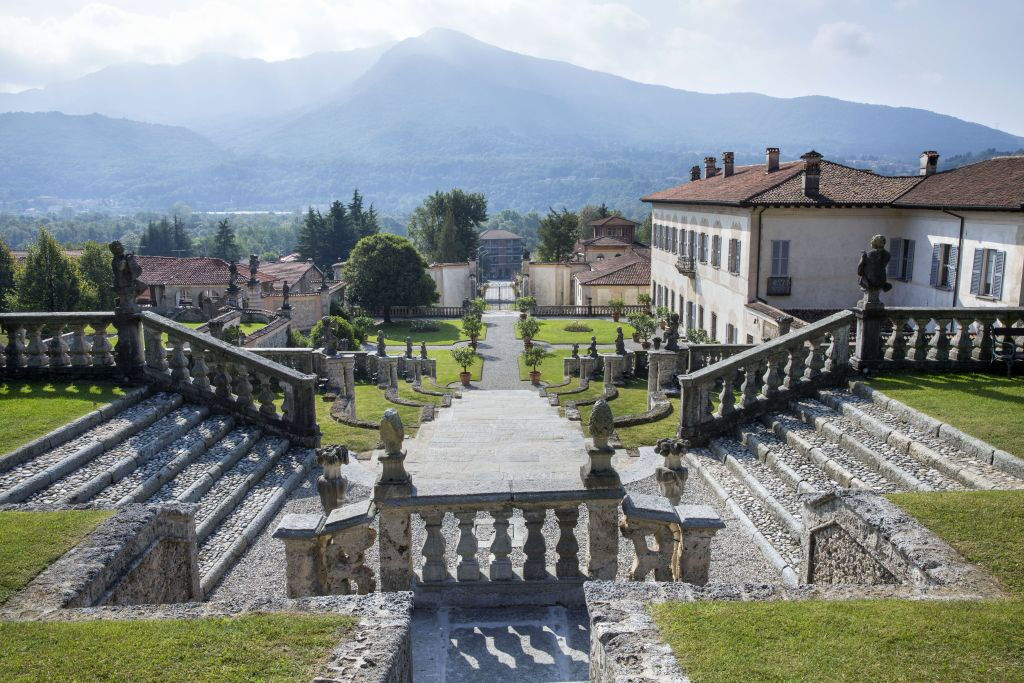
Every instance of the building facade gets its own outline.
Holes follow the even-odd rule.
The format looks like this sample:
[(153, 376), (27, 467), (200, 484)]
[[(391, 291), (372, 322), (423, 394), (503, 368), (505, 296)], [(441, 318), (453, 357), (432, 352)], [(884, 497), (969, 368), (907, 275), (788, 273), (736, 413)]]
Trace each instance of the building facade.
[(523, 244), (520, 236), (506, 230), (488, 230), (481, 233), (479, 237), (481, 250), (480, 259), (483, 279), (490, 280), (511, 281), (521, 272), (523, 257)]

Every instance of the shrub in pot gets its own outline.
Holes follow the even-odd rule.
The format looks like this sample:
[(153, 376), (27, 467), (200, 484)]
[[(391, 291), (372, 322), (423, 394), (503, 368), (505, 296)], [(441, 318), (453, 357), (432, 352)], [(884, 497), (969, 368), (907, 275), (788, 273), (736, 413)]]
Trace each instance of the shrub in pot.
[(534, 318), (530, 317), (525, 319), (519, 320), (516, 325), (517, 331), (523, 340), (525, 348), (529, 349), (532, 345), (532, 340), (539, 331), (540, 327), (538, 321)]
[(483, 327), (483, 324), (480, 318), (472, 314), (468, 314), (462, 318), (461, 323), (462, 332), (470, 339), (470, 344), (475, 351), (478, 338)]
[(521, 354), (525, 365), (531, 368), (529, 375), (532, 384), (537, 385), (539, 384), (541, 373), (537, 370), (537, 366), (547, 358), (553, 355), (541, 347), (531, 347), (524, 350)]
[(516, 299), (515, 305), (520, 314), (520, 319), (525, 320), (529, 311), (537, 304), (535, 297), (529, 296), (524, 296)]
[(475, 350), (472, 347), (466, 346), (451, 349), (450, 353), (455, 362), (463, 369), (460, 373), (460, 381), (465, 386), (470, 386), (471, 374), (469, 371), (479, 357)]
[(670, 314), (669, 307), (661, 305), (656, 308), (656, 312), (657, 318), (660, 324), (661, 329), (666, 329), (667, 325), (667, 321)]
[(625, 301), (621, 298), (613, 298), (607, 303), (612, 310), (612, 314), (614, 322), (619, 322), (623, 310), (625, 306)]
[(645, 307), (648, 313), (650, 312), (650, 308), (652, 303), (652, 299), (651, 295), (645, 293), (637, 294), (637, 304)]
[(629, 323), (635, 330), (635, 336), (638, 337), (642, 347), (645, 349), (650, 349), (650, 336), (654, 333), (656, 326), (655, 320), (649, 315), (645, 313), (633, 313), (628, 318)]

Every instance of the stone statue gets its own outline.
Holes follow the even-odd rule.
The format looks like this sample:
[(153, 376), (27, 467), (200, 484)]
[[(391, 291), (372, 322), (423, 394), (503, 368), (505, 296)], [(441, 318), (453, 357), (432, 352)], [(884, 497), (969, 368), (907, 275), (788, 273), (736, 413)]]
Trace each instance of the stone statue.
[(404, 428), (400, 418), (396, 410), (392, 409), (388, 409), (382, 418), (380, 425), (380, 432), (381, 440), (384, 446), (385, 453), (389, 455), (400, 454), (402, 451), (402, 446), (404, 438)]
[(579, 358), (579, 344), (577, 343), (573, 343), (572, 346), (572, 358), (577, 359)]
[(617, 355), (624, 356), (626, 355), (626, 351), (624, 343), (624, 337), (622, 327), (617, 327), (617, 333), (615, 343), (615, 352)]
[(290, 295), (290, 287), (287, 281), (284, 281), (282, 285), (282, 294), (283, 296), (281, 308), (284, 310), (290, 310), (291, 307), (289, 299)]
[(615, 452), (609, 441), (614, 429), (614, 419), (611, 409), (606, 401), (602, 398), (595, 403), (591, 415), (590, 425), (591, 439), (587, 445), (588, 463), (580, 468), (581, 480), (585, 488), (589, 489), (621, 486), (621, 481), (612, 464), (612, 458)]
[(343, 445), (335, 445), (317, 449), (317, 462), (323, 469), (323, 473), (317, 478), (317, 488), (323, 509), (327, 516), (335, 509), (339, 508), (344, 501), (347, 488), (347, 480), (342, 473), (342, 465), (349, 464), (349, 450)]
[(889, 292), (892, 288), (892, 284), (887, 282), (887, 267), (891, 257), (889, 252), (885, 249), (886, 239), (883, 235), (876, 235), (870, 240), (871, 251), (862, 251), (857, 270), (860, 286), (865, 292), (863, 302), (867, 304), (880, 304), (879, 291)]
[(380, 422), (380, 436), (384, 449), (384, 454), (377, 459), (381, 465), (381, 471), (375, 484), (374, 491), (374, 498), (378, 500), (399, 495), (407, 495), (411, 492), (412, 478), (404, 467), (405, 453), (402, 448), (404, 437), (404, 429), (401, 419), (396, 410), (388, 409), (384, 414)]
[(334, 330), (334, 324), (329, 316), (325, 316), (321, 319), (323, 334), (323, 343), (325, 351), (328, 355), (335, 355), (338, 349), (337, 344), (337, 337)]
[(233, 260), (229, 263), (229, 281), (227, 289), (230, 292), (236, 292), (240, 290), (237, 283), (238, 273), (237, 261)]
[(135, 257), (134, 253), (126, 253), (122, 244), (118, 241), (114, 241), (108, 246), (113, 255), (112, 263), (113, 277), (113, 289), (117, 298), (117, 308), (123, 310), (137, 312), (138, 308), (136, 301), (137, 296), (147, 290), (146, 285), (139, 280), (142, 270)]
[(260, 264), (258, 256), (255, 254), (250, 254), (248, 267), (250, 272), (250, 277), (248, 283), (249, 286), (256, 286), (258, 283), (256, 276), (257, 271)]
[(427, 346), (425, 341), (420, 341), (420, 358), (425, 360), (428, 359)]
[(665, 335), (665, 351), (679, 351), (679, 335), (678, 330), (680, 319), (678, 313), (672, 313), (668, 322), (668, 328)]
[(588, 355), (592, 358), (598, 358), (597, 344), (596, 340), (596, 336), (592, 336), (591, 340), (591, 344), (589, 346), (588, 351)]
[(409, 359), (413, 359), (413, 344), (410, 336), (406, 336), (406, 348), (405, 357)]
[(614, 429), (614, 422), (611, 409), (606, 401), (602, 398), (595, 403), (591, 414), (590, 425), (590, 431), (593, 444), (595, 449), (609, 449), (608, 441)]
[(381, 357), (386, 357), (386, 350), (385, 339), (383, 331), (379, 329), (377, 337), (377, 355)]
[(658, 466), (655, 473), (660, 493), (667, 498), (674, 505), (678, 505), (684, 492), (689, 470), (682, 465), (682, 455), (690, 449), (689, 441), (673, 438), (666, 438), (658, 441), (655, 449), (664, 459), (663, 465)]

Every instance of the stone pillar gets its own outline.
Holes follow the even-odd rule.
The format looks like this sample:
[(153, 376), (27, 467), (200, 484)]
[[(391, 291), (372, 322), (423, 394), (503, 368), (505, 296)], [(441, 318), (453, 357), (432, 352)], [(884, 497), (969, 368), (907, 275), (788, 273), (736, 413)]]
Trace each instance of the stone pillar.
[(407, 510), (383, 507), (379, 513), (379, 533), (380, 591), (410, 591), (413, 577), (412, 547), (410, 515)]
[(422, 368), (420, 360), (414, 358), (405, 360), (411, 371), (412, 377), (412, 384), (416, 387), (420, 387), (422, 383)]
[(855, 356), (853, 360), (854, 368), (858, 370), (871, 369), (877, 366), (882, 359), (885, 349), (885, 341), (883, 337), (883, 326), (888, 320), (883, 303), (877, 302), (868, 302), (861, 298), (855, 310), (857, 325)]
[(589, 516), (589, 540), (588, 575), (591, 580), (614, 580), (617, 572), (619, 531), (618, 526), (618, 500), (596, 500), (586, 502)]
[(123, 380), (129, 382), (137, 382), (143, 380), (145, 368), (145, 357), (142, 339), (142, 326), (141, 315), (130, 308), (126, 310), (115, 310), (114, 325), (118, 335), (118, 339), (115, 349), (115, 356), (118, 373)]
[(321, 514), (286, 514), (272, 536), (283, 541), (285, 548), (288, 598), (297, 598), (325, 594), (326, 588), (322, 583), (323, 569), (323, 542), (318, 534), (325, 518)]
[(401, 358), (402, 357), (394, 357), (389, 364), (389, 378), (388, 387), (392, 390), (397, 391), (399, 384), (398, 364)]
[(379, 356), (375, 356), (377, 367), (377, 387), (380, 389), (387, 389), (392, 386), (396, 386), (398, 384), (392, 385), (392, 371), (397, 375), (397, 357)]
[(597, 367), (597, 359), (587, 356), (581, 356), (579, 360), (580, 378), (582, 382), (585, 377), (588, 381), (594, 377)]
[(674, 380), (677, 370), (678, 357), (677, 352), (660, 350), (650, 352), (648, 356), (649, 368), (648, 393), (659, 391), (671, 396), (678, 395), (679, 389)]
[(341, 359), (343, 369), (344, 381), (344, 396), (354, 403), (355, 398), (355, 371), (356, 357), (353, 355), (344, 355)]
[(328, 389), (335, 392), (340, 396), (347, 396), (346, 389), (346, 383), (344, 363), (342, 357), (337, 355), (325, 355), (321, 356), (322, 371), (328, 380), (327, 385)]
[(566, 377), (578, 376), (579, 374), (580, 363), (579, 358), (567, 357), (563, 359), (563, 376)]
[(623, 386), (623, 369), (625, 360), (624, 356), (613, 354), (603, 354), (601, 357), (603, 363), (604, 375), (604, 387)]
[(681, 538), (679, 551), (677, 579), (699, 586), (707, 583), (711, 559), (711, 542), (714, 536), (725, 524), (710, 505), (679, 505), (675, 509), (680, 521)]

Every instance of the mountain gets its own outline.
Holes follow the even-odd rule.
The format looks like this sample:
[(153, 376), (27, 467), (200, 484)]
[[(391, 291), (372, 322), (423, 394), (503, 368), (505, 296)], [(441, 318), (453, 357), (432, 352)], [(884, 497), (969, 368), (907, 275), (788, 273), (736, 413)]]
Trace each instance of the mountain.
[[(55, 103), (62, 92), (64, 109), (95, 107), (100, 114), (144, 118), (188, 125), (205, 134), (199, 155), (174, 153), (175, 162), (152, 165), (141, 156), (135, 160), (140, 183), (131, 186), (131, 155), (117, 149), (112, 156), (124, 162), (124, 179), (104, 198), (136, 208), (165, 207), (169, 196), (201, 209), (293, 208), (349, 195), (355, 186), (385, 214), (409, 212), (430, 191), (455, 186), (486, 193), (493, 211), (508, 208), (531, 210), (605, 202), (634, 216), (641, 215), (640, 195), (678, 183), (706, 156), (734, 150), (737, 163), (761, 162), (765, 146), (781, 146), (783, 158), (795, 158), (812, 147), (833, 160), (895, 173), (915, 172), (919, 151), (936, 148), (945, 156), (1024, 146), (1024, 138), (927, 110), (856, 103), (828, 97), (777, 98), (753, 93), (705, 94), (646, 84), (567, 64), (508, 52), (453, 31), (434, 29), (419, 37), (361, 52), (329, 53), (276, 64), (211, 55), (178, 67), (119, 67), (42, 91)], [(61, 194), (60, 185), (49, 178), (23, 179), (19, 166), (33, 161), (13, 157), (11, 166), (0, 168), (0, 188), (12, 176), (19, 193)], [(52, 161), (78, 197), (84, 188), (93, 187), (91, 166), (48, 149)], [(35, 130), (26, 122), (19, 133), (45, 147), (46, 124)], [(93, 152), (102, 158), (107, 142), (98, 141)], [(153, 128), (152, 134), (164, 141), (169, 131)], [(130, 82), (123, 73), (143, 73)]]

